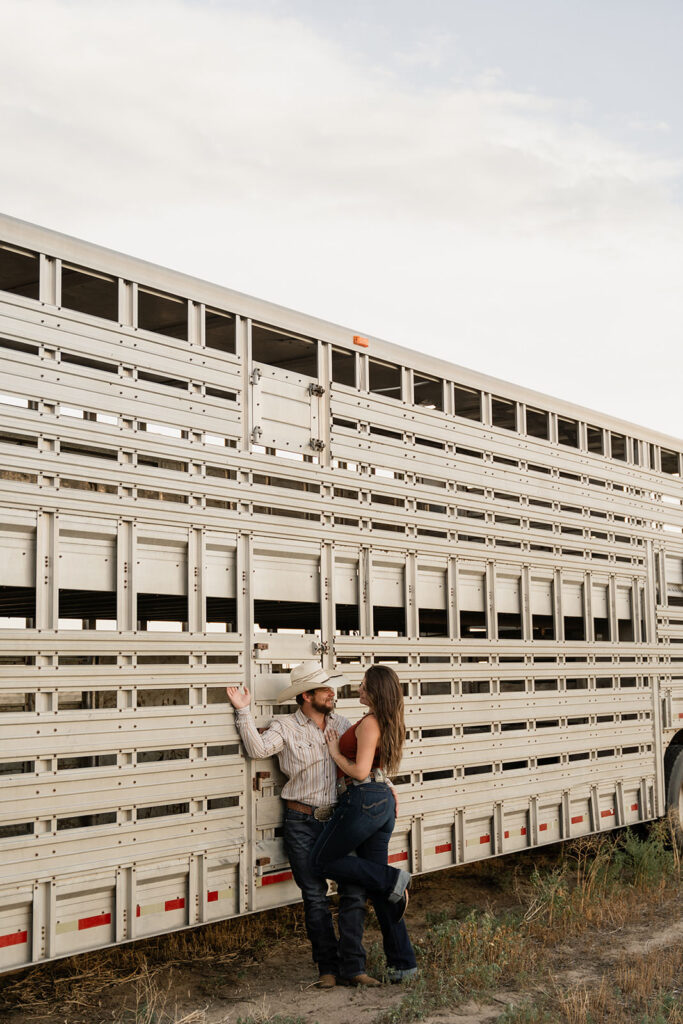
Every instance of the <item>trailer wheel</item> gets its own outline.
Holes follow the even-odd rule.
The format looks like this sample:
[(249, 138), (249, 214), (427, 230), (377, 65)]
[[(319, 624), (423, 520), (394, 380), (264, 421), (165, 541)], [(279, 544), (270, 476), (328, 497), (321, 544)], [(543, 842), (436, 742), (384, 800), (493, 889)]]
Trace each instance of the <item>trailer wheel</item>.
[(667, 810), (672, 810), (677, 813), (678, 819), (675, 825), (675, 836), (679, 849), (683, 852), (683, 746), (677, 745), (669, 748), (667, 755), (667, 785), (666, 796)]

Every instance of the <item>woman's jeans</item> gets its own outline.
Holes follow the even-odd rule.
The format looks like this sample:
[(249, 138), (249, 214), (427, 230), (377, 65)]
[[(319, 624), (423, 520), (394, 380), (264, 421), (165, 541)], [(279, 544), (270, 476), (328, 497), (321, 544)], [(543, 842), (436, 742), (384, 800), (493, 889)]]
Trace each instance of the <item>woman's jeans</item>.
[(395, 823), (395, 804), (392, 792), (385, 783), (370, 782), (357, 786), (351, 785), (341, 797), (332, 818), (327, 822), (311, 853), (311, 868), (316, 875), (333, 879), (339, 883), (362, 887), (372, 899), (383, 936), (385, 953), (390, 966), (407, 970), (417, 965), (404, 921), (395, 922), (392, 908), (387, 899), (398, 877), (398, 870), (387, 864), (389, 842)]

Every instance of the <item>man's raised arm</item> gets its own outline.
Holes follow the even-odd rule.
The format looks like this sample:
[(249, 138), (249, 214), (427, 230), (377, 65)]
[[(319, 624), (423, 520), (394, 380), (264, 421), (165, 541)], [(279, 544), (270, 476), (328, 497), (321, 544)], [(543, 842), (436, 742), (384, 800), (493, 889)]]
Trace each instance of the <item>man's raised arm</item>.
[(253, 758), (266, 758), (278, 753), (283, 749), (284, 741), (281, 731), (276, 725), (270, 727), (263, 733), (259, 733), (250, 709), (251, 694), (247, 691), (235, 686), (225, 688), (229, 699), (236, 711), (235, 722), (247, 752)]

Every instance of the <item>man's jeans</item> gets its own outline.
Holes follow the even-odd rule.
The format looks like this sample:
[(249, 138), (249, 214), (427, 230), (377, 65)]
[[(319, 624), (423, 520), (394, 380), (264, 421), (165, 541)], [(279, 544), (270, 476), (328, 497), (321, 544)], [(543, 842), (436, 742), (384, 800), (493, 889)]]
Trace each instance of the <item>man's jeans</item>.
[(365, 914), (366, 895), (362, 888), (351, 884), (339, 886), (339, 942), (336, 937), (327, 894), (327, 881), (311, 871), (310, 862), (311, 850), (322, 832), (324, 823), (305, 813), (287, 809), (285, 815), (283, 840), (295, 881), (302, 891), (307, 934), (312, 946), (313, 958), (318, 967), (319, 973), (351, 978), (365, 971), (366, 954), (362, 942)]
[(399, 969), (409, 969), (417, 964), (404, 921), (394, 923), (392, 909), (386, 898), (398, 878), (398, 869), (388, 866), (388, 846), (395, 822), (395, 804), (393, 795), (385, 783), (370, 782), (356, 786), (351, 785), (340, 799), (332, 818), (325, 825), (311, 855), (311, 870), (322, 878), (333, 878), (341, 885), (354, 885), (362, 888), (372, 899), (383, 936), (385, 952), (389, 966)]

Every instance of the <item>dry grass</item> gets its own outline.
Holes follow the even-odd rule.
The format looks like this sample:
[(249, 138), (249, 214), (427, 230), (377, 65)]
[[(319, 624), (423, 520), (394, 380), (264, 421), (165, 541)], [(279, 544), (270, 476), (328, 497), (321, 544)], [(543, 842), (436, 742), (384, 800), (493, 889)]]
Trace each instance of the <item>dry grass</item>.
[(535, 1004), (522, 1006), (504, 1015), (500, 1024), (534, 1024), (546, 1021), (556, 1024), (683, 1024), (683, 951), (677, 946), (639, 956), (624, 957), (608, 968), (597, 979), (563, 987), (558, 984), (553, 992)]
[[(19, 1011), (27, 1021), (41, 1021), (57, 1015), (73, 1024), (95, 1024), (100, 1021), (130, 1024), (202, 1024), (202, 1010), (187, 1017), (170, 1006), (169, 994), (172, 969), (195, 968), (202, 964), (210, 965), (213, 971), (228, 970), (238, 964), (241, 970), (253, 963), (263, 951), (285, 937), (305, 937), (302, 907), (296, 906), (230, 920), (52, 962), (0, 979), (0, 1020), (3, 1012)], [(119, 1009), (108, 1009), (114, 1002)]]
[(236, 1024), (318, 1024), (318, 1022), (306, 1022), (304, 1017), (299, 1016), (285, 1015), (277, 1013), (272, 1015), (268, 1010), (266, 1001), (264, 998), (264, 1005), (251, 1014), (247, 1018), (238, 1017)]

